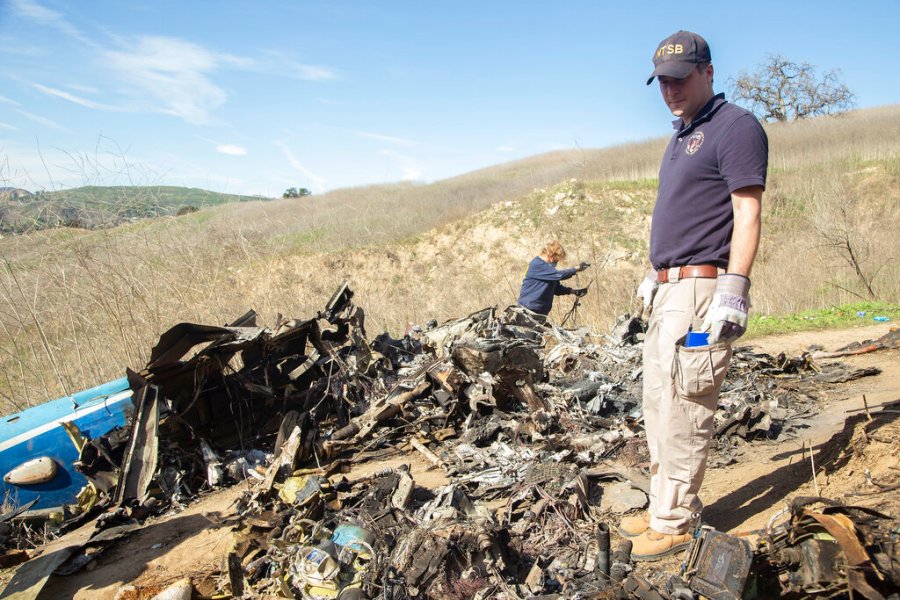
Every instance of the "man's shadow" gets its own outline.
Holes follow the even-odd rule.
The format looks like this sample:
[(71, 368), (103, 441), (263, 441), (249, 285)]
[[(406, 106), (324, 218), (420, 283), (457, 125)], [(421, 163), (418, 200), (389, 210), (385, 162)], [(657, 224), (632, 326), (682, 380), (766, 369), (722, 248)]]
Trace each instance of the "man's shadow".
[[(798, 460), (756, 479), (750, 481), (704, 508), (704, 519), (721, 531), (731, 531), (753, 515), (770, 510), (811, 479), (812, 473), (808, 455), (802, 455), (801, 448), (773, 456), (775, 461), (797, 455)], [(842, 430), (837, 432), (827, 441), (819, 445), (814, 451), (813, 458), (818, 471), (832, 472), (847, 464), (854, 453), (849, 446), (856, 425), (867, 420), (866, 415), (860, 414), (847, 419)], [(893, 420), (893, 415), (875, 412), (873, 421), (867, 427), (868, 432), (874, 431)]]

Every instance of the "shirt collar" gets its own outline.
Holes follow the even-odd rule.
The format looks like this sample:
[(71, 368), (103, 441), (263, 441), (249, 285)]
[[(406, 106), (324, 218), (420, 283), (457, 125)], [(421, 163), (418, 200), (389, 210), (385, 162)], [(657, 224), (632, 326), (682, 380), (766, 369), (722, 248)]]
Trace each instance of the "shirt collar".
[(724, 97), (724, 93), (720, 93), (713, 96), (704, 107), (700, 109), (690, 124), (686, 128), (681, 118), (676, 119), (672, 122), (673, 128), (680, 132), (686, 132), (692, 129), (696, 126), (708, 120), (723, 105), (727, 102)]

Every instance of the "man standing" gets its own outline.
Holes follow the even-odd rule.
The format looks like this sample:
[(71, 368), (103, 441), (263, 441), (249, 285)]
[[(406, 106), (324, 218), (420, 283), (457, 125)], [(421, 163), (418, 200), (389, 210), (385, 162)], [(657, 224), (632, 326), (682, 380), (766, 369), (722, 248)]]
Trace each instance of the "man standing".
[[(743, 334), (747, 326), (751, 266), (756, 256), (761, 230), (760, 212), (767, 171), (768, 145), (765, 133), (755, 116), (713, 93), (713, 69), (709, 47), (700, 35), (682, 30), (661, 41), (652, 58), (655, 68), (646, 84), (657, 78), (663, 100), (677, 119), (673, 122), (676, 131), (667, 147), (659, 172), (659, 189), (651, 223), (650, 258), (652, 270), (637, 290), (651, 314), (643, 352), (643, 412), (650, 457), (650, 514), (623, 519), (619, 531), (633, 540), (633, 557), (638, 560), (655, 560), (684, 548), (691, 541), (690, 528), (703, 506), (697, 495), (703, 481), (719, 391), (731, 357), (731, 343)], [(685, 348), (682, 339), (689, 330), (709, 332), (709, 346)]]

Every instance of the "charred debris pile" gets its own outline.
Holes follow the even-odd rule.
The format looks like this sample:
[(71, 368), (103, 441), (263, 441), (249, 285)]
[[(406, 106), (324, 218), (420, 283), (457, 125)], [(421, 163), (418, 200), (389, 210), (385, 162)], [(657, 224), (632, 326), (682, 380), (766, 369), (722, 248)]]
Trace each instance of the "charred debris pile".
[[(646, 506), (645, 445), (641, 438), (641, 320), (624, 316), (610, 334), (599, 336), (537, 322), (516, 308), (482, 310), (459, 320), (412, 330), (404, 338), (367, 337), (363, 310), (352, 303), (353, 292), (344, 284), (314, 319), (281, 321), (274, 329), (258, 327), (252, 312), (225, 327), (181, 324), (162, 335), (143, 371), (128, 371), (135, 407), (130, 426), (85, 443), (78, 467), (92, 481), (66, 528), (93, 520), (98, 537), (109, 529), (126, 530), (150, 515), (177, 507), (208, 490), (251, 478), (254, 482), (230, 520), (236, 538), (218, 590), (239, 597), (334, 598), (489, 598), (694, 597), (694, 593), (739, 598), (751, 571), (782, 591), (865, 589), (899, 576), (895, 554), (882, 550), (885, 516), (838, 506), (818, 512), (799, 504), (763, 550), (711, 529), (699, 529), (687, 572), (664, 585), (633, 574), (627, 542), (611, 548), (610, 529), (620, 514)], [(731, 464), (751, 445), (791, 434), (815, 408), (819, 385), (872, 374), (835, 364), (819, 365), (809, 357), (775, 357), (738, 348), (720, 398), (712, 464)], [(353, 464), (410, 454), (443, 473), (448, 484), (431, 489), (416, 484), (409, 467), (386, 468), (365, 476), (353, 476)], [(72, 572), (86, 563), (85, 554), (75, 546), (57, 572)], [(724, 553), (733, 558), (730, 567), (712, 559)]]

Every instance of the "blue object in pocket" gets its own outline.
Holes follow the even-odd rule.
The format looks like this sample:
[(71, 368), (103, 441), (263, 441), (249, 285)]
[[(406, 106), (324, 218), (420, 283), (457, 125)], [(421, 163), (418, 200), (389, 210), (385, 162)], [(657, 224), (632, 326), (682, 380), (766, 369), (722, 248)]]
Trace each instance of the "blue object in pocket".
[(685, 347), (697, 347), (709, 345), (709, 332), (700, 332), (688, 331), (684, 344)]

